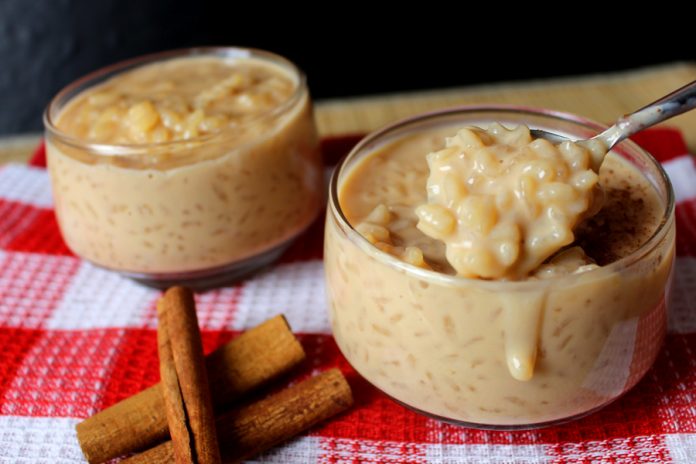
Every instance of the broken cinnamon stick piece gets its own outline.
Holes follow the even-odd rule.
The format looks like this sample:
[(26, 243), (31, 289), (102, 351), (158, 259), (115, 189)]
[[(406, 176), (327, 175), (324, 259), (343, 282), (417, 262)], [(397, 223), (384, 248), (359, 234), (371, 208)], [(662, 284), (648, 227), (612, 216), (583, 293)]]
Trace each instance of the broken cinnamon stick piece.
[[(286, 373), (306, 358), (302, 347), (291, 331), (284, 317), (279, 315), (243, 333), (208, 356), (206, 360), (213, 402), (216, 407), (224, 406)], [(161, 384), (157, 384), (104, 410), (76, 425), (79, 443), (88, 462), (92, 464), (98, 464), (123, 455), (148, 449), (168, 439), (169, 435)]]
[(174, 449), (175, 463), (180, 464), (219, 464), (221, 461), (215, 426), (215, 420), (205, 364), (202, 343), (193, 294), (190, 290), (182, 287), (173, 287), (167, 290), (157, 305), (159, 321), (158, 334), (158, 342), (163, 393), (170, 432)]
[[(236, 463), (267, 450), (276, 445), (345, 410), (353, 404), (351, 389), (339, 369), (332, 369), (281, 391), (267, 398), (222, 415), (217, 421), (217, 428), (222, 449), (223, 461)], [(172, 462), (174, 454), (172, 442), (168, 441), (137, 455), (123, 461), (122, 464), (162, 464)]]

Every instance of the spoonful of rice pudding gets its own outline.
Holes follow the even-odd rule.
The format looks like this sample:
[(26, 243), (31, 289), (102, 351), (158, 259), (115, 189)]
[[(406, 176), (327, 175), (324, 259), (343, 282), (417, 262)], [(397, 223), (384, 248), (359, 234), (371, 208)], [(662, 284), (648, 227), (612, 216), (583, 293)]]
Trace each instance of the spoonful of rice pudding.
[[(540, 270), (539, 277), (551, 276), (543, 263), (574, 241), (574, 230), (583, 220), (596, 214), (602, 208), (603, 194), (599, 182), (598, 172), (605, 155), (614, 145), (640, 130), (694, 108), (696, 104), (696, 81), (632, 114), (622, 118), (614, 125), (590, 140), (571, 141), (557, 135), (523, 126), (508, 128), (494, 122), (486, 128), (468, 127), (445, 139), (445, 147), (428, 154), (427, 202), (414, 209), (418, 219), (417, 226), (424, 234), (445, 244), (447, 259), (458, 275), (471, 278), (521, 280)], [(554, 265), (562, 271), (567, 260), (575, 261), (574, 272), (582, 272), (597, 266), (578, 247), (554, 257)]]

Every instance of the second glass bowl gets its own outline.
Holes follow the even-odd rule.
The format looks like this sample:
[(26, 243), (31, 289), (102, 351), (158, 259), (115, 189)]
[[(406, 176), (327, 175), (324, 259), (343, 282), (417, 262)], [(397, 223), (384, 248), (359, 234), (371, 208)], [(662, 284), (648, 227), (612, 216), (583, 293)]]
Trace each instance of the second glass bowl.
[[(275, 260), (296, 236), (317, 218), (323, 203), (323, 172), (309, 94), (304, 76), (295, 65), (279, 56), (263, 51), (230, 47), (187, 49), (147, 56), (117, 64), (88, 75), (65, 88), (53, 99), (45, 113), (47, 157), (60, 229), (69, 247), (78, 255), (98, 265), (157, 286), (176, 284), (206, 286), (236, 278)], [(72, 102), (86, 94), (95, 98), (104, 98), (98, 92), (104, 83), (143, 67), (184, 60), (202, 59), (259, 63), (290, 79), (295, 87), (288, 98), (277, 106), (245, 120), (233, 127), (192, 139), (132, 144), (97, 143), (65, 132), (59, 126), (61, 115)], [(164, 74), (158, 81), (164, 92), (170, 91), (176, 99), (178, 87), (163, 85), (174, 77)]]

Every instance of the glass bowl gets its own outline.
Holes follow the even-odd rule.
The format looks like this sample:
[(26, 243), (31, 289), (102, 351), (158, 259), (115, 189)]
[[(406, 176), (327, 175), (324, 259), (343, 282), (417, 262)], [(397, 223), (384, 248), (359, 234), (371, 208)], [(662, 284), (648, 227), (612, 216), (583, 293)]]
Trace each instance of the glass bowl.
[[(521, 429), (545, 426), (577, 418), (605, 406), (633, 387), (653, 364), (665, 335), (667, 307), (675, 252), (674, 200), (671, 186), (663, 169), (649, 154), (628, 140), (612, 150), (643, 174), (654, 187), (664, 207), (663, 219), (651, 238), (630, 255), (595, 270), (544, 280), (508, 281), (484, 281), (442, 274), (407, 264), (378, 249), (353, 229), (342, 209), (338, 195), (348, 174), (359, 162), (379, 148), (405, 136), (452, 126), (483, 125), (496, 121), (508, 126), (522, 124), (572, 138), (587, 138), (606, 127), (571, 114), (539, 109), (505, 106), (474, 106), (449, 109), (416, 116), (396, 123), (366, 136), (339, 165), (331, 179), (325, 236), (325, 266), (331, 324), (338, 346), (353, 367), (373, 385), (409, 408), (438, 419), (469, 427), (500, 429)], [(518, 380), (511, 375), (512, 364), (531, 361), (533, 374), (529, 380)]]
[[(60, 91), (50, 103), (44, 116), (48, 166), (51, 178), (58, 222), (66, 243), (74, 253), (95, 264), (155, 286), (165, 287), (175, 283), (198, 287), (215, 285), (245, 275), (277, 259), (292, 240), (313, 222), (323, 207), (323, 172), (311, 102), (304, 76), (296, 66), (284, 58), (265, 51), (230, 47), (184, 49), (145, 56), (110, 66), (83, 77)], [(136, 144), (101, 144), (77, 138), (56, 127), (61, 113), (75, 98), (99, 87), (104, 82), (136, 68), (175, 60), (201, 58), (255, 62), (271, 67), (290, 78), (294, 85), (291, 95), (281, 103), (231, 127), (187, 140)]]

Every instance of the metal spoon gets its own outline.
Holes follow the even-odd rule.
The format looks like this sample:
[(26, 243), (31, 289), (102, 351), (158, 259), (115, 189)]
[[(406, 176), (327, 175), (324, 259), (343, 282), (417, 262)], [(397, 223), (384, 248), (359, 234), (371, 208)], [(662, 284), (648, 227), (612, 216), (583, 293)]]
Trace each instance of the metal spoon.
[[(696, 80), (630, 114), (623, 116), (613, 125), (599, 134), (587, 140), (578, 140), (574, 142), (588, 146), (593, 154), (594, 168), (598, 170), (606, 153), (614, 146), (628, 137), (646, 128), (685, 112), (696, 108)], [(560, 143), (569, 139), (560, 135), (537, 129), (532, 129), (530, 134), (536, 138), (544, 138), (554, 143)]]

